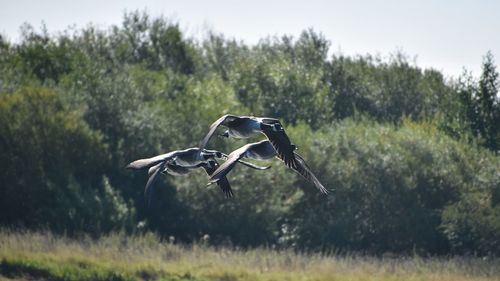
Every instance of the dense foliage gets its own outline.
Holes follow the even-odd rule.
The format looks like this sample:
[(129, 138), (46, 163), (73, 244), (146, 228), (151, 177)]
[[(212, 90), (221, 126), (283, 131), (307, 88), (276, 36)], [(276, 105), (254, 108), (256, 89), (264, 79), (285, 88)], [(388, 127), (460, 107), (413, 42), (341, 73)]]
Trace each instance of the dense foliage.
[[(0, 226), (33, 229), (47, 228), (59, 233), (100, 235), (119, 229), (131, 232), (154, 230), (162, 236), (184, 241), (194, 241), (204, 237), (213, 243), (243, 246), (273, 245), (301, 249), (334, 249), (366, 251), (376, 253), (395, 252), (500, 254), (500, 122), (499, 81), (492, 54), (486, 54), (481, 78), (477, 81), (465, 74), (457, 80), (446, 80), (439, 71), (418, 69), (404, 54), (398, 53), (387, 59), (369, 56), (351, 57), (340, 55), (328, 56), (330, 42), (312, 30), (304, 31), (300, 37), (267, 38), (253, 47), (217, 34), (209, 34), (201, 43), (184, 37), (178, 25), (163, 18), (149, 19), (145, 13), (125, 14), (123, 25), (104, 30), (91, 26), (50, 36), (44, 28), (40, 31), (24, 25), (20, 42), (12, 43), (0, 36)], [(237, 197), (227, 200), (217, 188), (205, 189), (206, 178), (202, 171), (180, 178), (162, 177), (150, 209), (145, 208), (143, 193), (147, 173), (136, 173), (123, 169), (128, 162), (172, 150), (196, 146), (214, 120), (225, 113), (263, 115), (280, 118), (304, 157), (331, 194), (323, 197), (308, 183), (274, 160), (270, 171), (258, 172), (239, 166), (229, 176)], [(214, 139), (212, 147), (228, 152), (246, 142)]]

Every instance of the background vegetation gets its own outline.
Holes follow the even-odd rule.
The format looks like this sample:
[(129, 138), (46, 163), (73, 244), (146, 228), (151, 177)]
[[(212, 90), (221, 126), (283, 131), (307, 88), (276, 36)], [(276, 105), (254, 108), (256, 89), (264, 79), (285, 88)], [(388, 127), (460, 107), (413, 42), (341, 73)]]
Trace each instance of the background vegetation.
[[(499, 255), (500, 250), (500, 122), (499, 77), (492, 54), (485, 54), (482, 75), (478, 80), (465, 73), (457, 79), (445, 79), (439, 71), (418, 68), (401, 52), (384, 59), (370, 55), (353, 57), (329, 54), (329, 41), (313, 30), (306, 30), (297, 39), (288, 36), (268, 38), (253, 47), (211, 32), (200, 42), (185, 37), (176, 23), (164, 18), (149, 18), (147, 14), (134, 12), (124, 15), (123, 25), (104, 30), (92, 26), (51, 36), (45, 28), (38, 31), (28, 25), (23, 27), (21, 41), (15, 44), (0, 36), (0, 226), (12, 229), (50, 230), (56, 233), (77, 236), (85, 234), (95, 238), (119, 230), (128, 233), (156, 232), (161, 237), (187, 242), (197, 241), (201, 238), (213, 245), (233, 245), (241, 247), (269, 246), (305, 250), (359, 251), (377, 254), (385, 253), (458, 254)], [(300, 152), (325, 186), (334, 191), (323, 197), (309, 184), (275, 160), (270, 171), (256, 172), (240, 166), (229, 177), (237, 197), (227, 200), (218, 189), (205, 189), (206, 177), (201, 171), (186, 178), (164, 177), (159, 183), (151, 208), (145, 209), (143, 191), (147, 174), (124, 170), (125, 165), (133, 160), (197, 145), (213, 121), (225, 113), (276, 117), (281, 119)], [(215, 140), (212, 147), (228, 152), (246, 142)]]

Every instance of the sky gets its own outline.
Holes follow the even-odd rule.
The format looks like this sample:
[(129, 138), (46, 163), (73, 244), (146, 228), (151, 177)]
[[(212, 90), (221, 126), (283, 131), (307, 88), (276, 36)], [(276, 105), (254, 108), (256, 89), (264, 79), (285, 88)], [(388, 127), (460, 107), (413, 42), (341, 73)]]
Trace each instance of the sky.
[(309, 0), (305, 1), (285, 0), (251, 0), (246, 1), (234, 0), (181, 0), (177, 1), (163, 0), (31, 0), (0, 0), (0, 33), (13, 42), (18, 42), (20, 26), (26, 22), (38, 28), (44, 22), (50, 34), (56, 34), (70, 27), (77, 28), (85, 27), (90, 23), (105, 29), (112, 25), (121, 25), (124, 12), (137, 10), (146, 11), (153, 17), (162, 15), (179, 23), (186, 36), (202, 40), (208, 31), (222, 33), (228, 38), (233, 38), (255, 45), (260, 39), (270, 36), (290, 35), (296, 37), (304, 30), (311, 28), (322, 35), (331, 42), (331, 53), (349, 55), (379, 55), (384, 58), (397, 51), (402, 51), (415, 60), (418, 66), (424, 68), (433, 68), (443, 72), (448, 77), (458, 77), (465, 68), (478, 78), (480, 74), (482, 60), (488, 49), (493, 53), (497, 66), (500, 61), (500, 1), (492, 0), (418, 0), (371, 0), (331, 1)]

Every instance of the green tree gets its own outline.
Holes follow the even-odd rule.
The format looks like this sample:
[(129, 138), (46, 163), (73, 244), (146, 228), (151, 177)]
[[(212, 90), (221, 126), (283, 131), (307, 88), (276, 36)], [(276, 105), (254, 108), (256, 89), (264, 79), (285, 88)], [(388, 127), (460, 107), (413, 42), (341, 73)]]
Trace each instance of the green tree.
[(458, 81), (457, 90), (460, 106), (459, 114), (462, 126), (466, 130), (470, 131), (473, 136), (476, 137), (480, 144), (492, 150), (497, 152), (500, 148), (500, 97), (498, 93), (499, 75), (496, 69), (492, 53), (488, 52), (484, 58), (482, 70), (482, 75), (477, 83), (470, 74), (464, 73)]
[(353, 116), (357, 112), (373, 117), (380, 121), (398, 122), (402, 117), (408, 116), (415, 120), (423, 120), (435, 117), (439, 112), (445, 112), (452, 98), (451, 89), (445, 82), (442, 74), (434, 70), (423, 70), (412, 64), (408, 56), (403, 53), (399, 52), (391, 56), (387, 61), (379, 57), (367, 56), (354, 57), (334, 56), (329, 67), (328, 80), (331, 86), (331, 94), (334, 98), (334, 114), (337, 119)]
[(485, 146), (494, 151), (498, 151), (500, 148), (500, 98), (498, 94), (498, 77), (499, 75), (495, 66), (492, 53), (488, 52), (485, 57), (483, 63), (483, 69), (475, 98), (475, 102), (476, 120), (474, 120), (474, 133), (484, 141)]

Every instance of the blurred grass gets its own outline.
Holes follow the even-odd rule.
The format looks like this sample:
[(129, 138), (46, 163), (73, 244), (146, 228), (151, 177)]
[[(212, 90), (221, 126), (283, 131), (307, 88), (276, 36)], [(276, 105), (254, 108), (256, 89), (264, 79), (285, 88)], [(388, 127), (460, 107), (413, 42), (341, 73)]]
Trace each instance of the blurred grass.
[(188, 245), (178, 245), (161, 241), (158, 237), (152, 234), (129, 236), (120, 233), (107, 236), (97, 240), (84, 237), (78, 240), (54, 236), (49, 233), (20, 233), (0, 230), (0, 280), (166, 280), (291, 280), (458, 280), (500, 280), (500, 260), (468, 257), (437, 258), (407, 257), (372, 257), (355, 254), (341, 255), (299, 254), (289, 250), (254, 249), (246, 250), (211, 247), (199, 244)]

